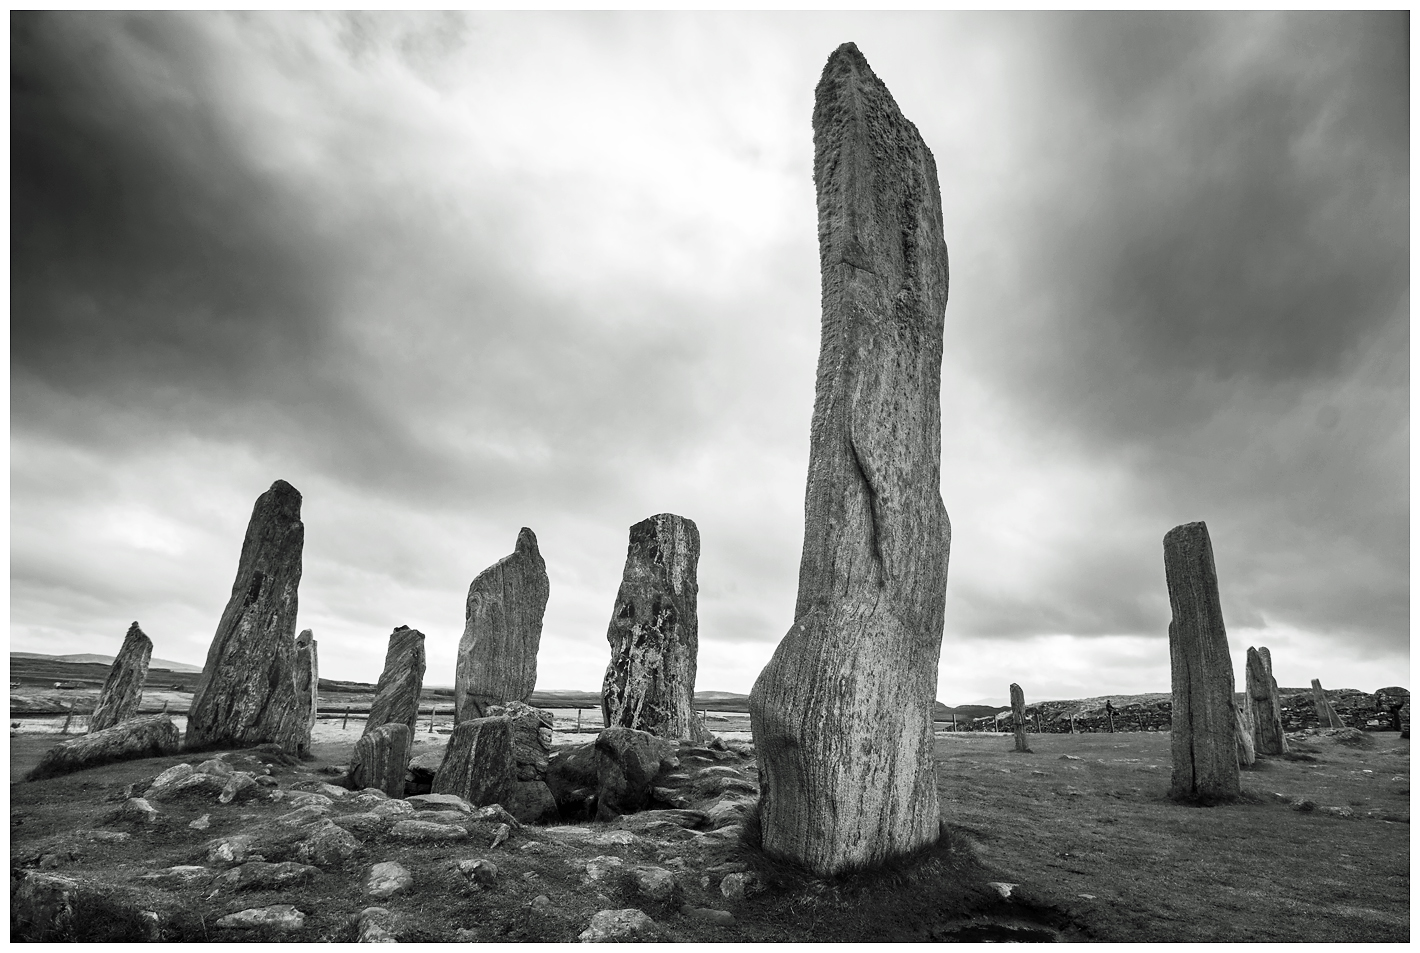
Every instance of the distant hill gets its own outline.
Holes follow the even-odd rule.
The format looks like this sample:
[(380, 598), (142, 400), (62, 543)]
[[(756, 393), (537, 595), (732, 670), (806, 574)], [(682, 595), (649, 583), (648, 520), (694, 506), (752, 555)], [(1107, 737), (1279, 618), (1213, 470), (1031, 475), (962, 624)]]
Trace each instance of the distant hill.
[[(99, 664), (111, 667), (115, 656), (88, 653), (84, 654), (52, 655), (37, 653), (11, 651), (10, 659), (24, 659), (77, 664)], [(174, 672), (200, 674), (203, 667), (185, 663), (157, 658), (150, 658), (149, 669), (161, 669)]]

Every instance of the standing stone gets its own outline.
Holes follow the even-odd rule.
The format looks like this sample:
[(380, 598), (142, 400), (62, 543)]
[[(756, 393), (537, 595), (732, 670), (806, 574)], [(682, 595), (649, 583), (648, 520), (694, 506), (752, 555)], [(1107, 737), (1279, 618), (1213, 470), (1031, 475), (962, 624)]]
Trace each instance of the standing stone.
[(1019, 752), (1030, 753), (1026, 738), (1023, 689), (1017, 684), (1013, 682), (1010, 686), (1010, 696), (1013, 715), (1015, 746), (1014, 751)]
[(142, 698), (142, 691), (152, 652), (152, 643), (136, 622), (131, 623), (121, 648), (114, 661), (98, 697), (94, 711), (89, 720), (89, 731), (94, 732), (106, 729), (134, 716), (138, 711)]
[(550, 593), (548, 576), (533, 531), (525, 527), (520, 530), (513, 553), (478, 575), (470, 586), (466, 603), (466, 626), (458, 649), (455, 690), (455, 721), (486, 716), (488, 706), (512, 701), (527, 702), (536, 682), (537, 662), (544, 612)]
[(709, 740), (693, 705), (698, 652), (697, 573), (700, 544), (698, 529), (692, 520), (664, 512), (633, 525), (622, 579), (607, 636), (612, 655), (603, 681), (603, 727), (623, 727), (644, 731), (667, 739)]
[(296, 641), (295, 670), (294, 675), (303, 728), (297, 746), (301, 754), (308, 754), (318, 711), (318, 667), (317, 644), (310, 629), (301, 632)]
[[(426, 664), (423, 633), (404, 625), (394, 629), (390, 637), (383, 669), (376, 688), (376, 692), (361, 738), (386, 724), (400, 724), (407, 727), (412, 744)], [(358, 745), (351, 757), (350, 772), (352, 777), (363, 776), (369, 772), (361, 760), (362, 750)]]
[(1245, 699), (1242, 704), (1236, 707), (1236, 756), (1239, 767), (1248, 767), (1254, 765), (1256, 758), (1256, 753), (1254, 735), (1255, 729), (1251, 712)]
[(356, 744), (351, 759), (351, 780), (356, 790), (377, 788), (392, 798), (403, 798), (406, 772), (408, 768), (413, 736), (408, 725), (396, 722), (385, 724), (363, 734)]
[(300, 519), (301, 493), (280, 479), (256, 501), (245, 538), (232, 593), (214, 637), (190, 707), (186, 739), (189, 749), (220, 746), (246, 747), (273, 742), (292, 755), (298, 751), (303, 725), (294, 679), (297, 590), (301, 576), (304, 528)]
[(1234, 682), (1218, 592), (1215, 564), (1206, 524), (1200, 521), (1175, 527), (1164, 536), (1164, 564), (1173, 618), (1169, 626), (1172, 686), (1171, 750), (1173, 767), (1170, 796), (1178, 798), (1214, 801), (1235, 798), (1240, 794), (1237, 751), (1237, 716), (1233, 702)]
[(1338, 728), (1345, 727), (1329, 700), (1326, 693), (1318, 679), (1312, 679), (1311, 684), (1311, 691), (1320, 727), (1325, 728)]
[(751, 724), (760, 761), (762, 838), (765, 851), (823, 874), (880, 863), (937, 841), (940, 831), (932, 726), (950, 544), (950, 524), (940, 497), (940, 373), (949, 272), (934, 157), (853, 43), (832, 53), (817, 88), (813, 120), (823, 314), (805, 505), (805, 535), (793, 624), (756, 682), (750, 698)]
[(511, 718), (503, 717), (487, 717), (467, 720), (456, 726), (450, 737), (441, 766), (435, 776), (432, 787), (433, 793), (458, 795), (476, 806), (484, 806), (495, 803), (503, 804), (512, 794), (516, 768), (513, 752), (513, 735)]
[(1286, 743), (1275, 679), (1272, 674), (1270, 653), (1266, 647), (1256, 648), (1250, 647), (1247, 652), (1246, 671), (1246, 686), (1248, 711), (1253, 728), (1255, 753), (1266, 755), (1279, 755), (1287, 752)]

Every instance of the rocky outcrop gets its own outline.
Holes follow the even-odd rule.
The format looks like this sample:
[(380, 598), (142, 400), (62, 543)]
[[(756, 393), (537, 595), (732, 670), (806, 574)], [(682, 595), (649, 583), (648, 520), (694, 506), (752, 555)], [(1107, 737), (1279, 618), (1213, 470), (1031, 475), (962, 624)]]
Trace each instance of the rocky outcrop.
[(653, 783), (663, 766), (675, 760), (675, 746), (649, 733), (621, 727), (614, 727), (603, 730), (594, 744), (598, 791), (597, 816), (598, 820), (608, 820), (645, 809), (651, 803)]
[(298, 741), (298, 749), (301, 754), (308, 753), (318, 712), (318, 684), (319, 676), (317, 646), (312, 630), (306, 629), (301, 632), (296, 641), (294, 676), (295, 680), (299, 722), (302, 728)]
[(1285, 753), (1287, 749), (1276, 682), (1273, 676), (1269, 649), (1265, 647), (1257, 648), (1249, 647), (1246, 659), (1246, 701), (1252, 726), (1255, 752), (1262, 755), (1279, 755)]
[(594, 742), (559, 749), (550, 756), (546, 778), (546, 782), (563, 817), (574, 820), (585, 820), (594, 817), (597, 793), (597, 756)]
[(456, 726), (450, 737), (442, 764), (434, 778), (432, 789), (435, 793), (456, 795), (475, 805), (503, 804), (511, 795), (516, 770), (513, 753), (513, 733), (510, 719), (503, 717), (484, 717), (465, 721)]
[(181, 747), (179, 731), (169, 716), (160, 714), (127, 720), (113, 727), (64, 741), (47, 751), (38, 765), (26, 775), (27, 780), (40, 780), (119, 761), (175, 754)]
[(1013, 730), (1015, 745), (1014, 750), (1017, 752), (1030, 753), (1026, 738), (1026, 723), (1023, 691), (1018, 684), (1012, 683), (1009, 689), (1013, 719)]
[(699, 531), (693, 521), (671, 514), (657, 514), (632, 526), (625, 566), (607, 635), (612, 655), (603, 681), (603, 726), (633, 728), (666, 738), (700, 740), (708, 737), (695, 711), (693, 702), (698, 650), (697, 568), (700, 549)]
[(89, 731), (94, 732), (110, 728), (135, 715), (139, 708), (152, 650), (152, 642), (134, 621), (131, 625), (100, 692), (93, 712), (89, 720)]
[(1173, 617), (1169, 627), (1172, 692), (1171, 756), (1173, 765), (1170, 795), (1176, 798), (1216, 801), (1236, 798), (1240, 792), (1237, 750), (1238, 720), (1233, 701), (1234, 681), (1219, 598), (1215, 563), (1206, 524), (1200, 521), (1175, 527), (1164, 536), (1165, 571)]
[[(362, 737), (387, 724), (402, 724), (408, 729), (408, 738), (412, 744), (426, 664), (423, 632), (400, 625), (391, 634), (383, 668)], [(360, 760), (364, 750), (357, 746), (350, 763), (351, 776), (366, 777), (370, 774)]]
[(932, 734), (932, 714), (943, 624), (951, 525), (940, 497), (940, 383), (948, 268), (936, 166), (928, 148), (854, 45), (844, 44), (830, 56), (817, 89), (813, 118), (823, 314), (805, 506), (805, 533), (793, 625), (754, 685), (749, 706), (762, 775), (761, 821), (764, 851), (824, 874), (883, 862), (937, 841), (940, 828)]
[(284, 481), (278, 480), (256, 501), (247, 531), (232, 592), (213, 640), (189, 710), (186, 746), (197, 749), (219, 746), (246, 747), (271, 742), (294, 755), (299, 749), (303, 725), (294, 676), (297, 591), (301, 576), (304, 528), (300, 518), (301, 494)]
[(412, 744), (412, 734), (408, 725), (401, 723), (387, 723), (363, 734), (356, 744), (351, 757), (351, 781), (357, 790), (371, 788), (379, 790), (393, 798), (402, 798), (405, 792), (405, 780)]
[(548, 575), (533, 532), (525, 527), (520, 530), (513, 553), (478, 575), (470, 586), (466, 602), (466, 626), (458, 649), (455, 690), (456, 722), (488, 715), (488, 706), (512, 701), (526, 702), (536, 683), (537, 661), (544, 614), (550, 591)]
[(1318, 720), (1322, 728), (1337, 728), (1346, 727), (1342, 722), (1318, 679), (1312, 679), (1311, 684), (1311, 693)]

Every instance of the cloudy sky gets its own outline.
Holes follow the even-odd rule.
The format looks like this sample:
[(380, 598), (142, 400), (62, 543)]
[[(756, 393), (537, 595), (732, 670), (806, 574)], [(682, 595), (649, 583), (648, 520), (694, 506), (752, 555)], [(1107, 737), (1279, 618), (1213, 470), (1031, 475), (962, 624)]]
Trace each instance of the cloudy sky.
[(820, 322), (810, 119), (814, 86), (829, 52), (854, 40), (935, 153), (952, 271), (942, 376), (942, 493), (954, 530), (938, 697), (950, 703), (1002, 698), (1016, 680), (1030, 699), (1169, 690), (1162, 535), (1182, 521), (1209, 523), (1233, 654), (1268, 644), (1280, 684), (1370, 689), (1409, 682), (1408, 22), (1405, 14), (707, 14), (102, 14), (11, 14), (10, 649), (113, 654), (136, 618), (164, 658), (201, 663), (229, 593), (251, 504), (278, 477), (303, 492), (306, 542), (299, 625), (315, 629), (325, 676), (375, 681), (391, 628), (406, 623), (428, 634), (429, 682), (451, 684), (469, 581), (512, 548), (520, 526), (534, 528), (551, 575), (538, 687), (598, 689), (607, 658), (606, 632), (632, 523), (666, 510), (696, 520), (701, 535), (699, 688), (745, 692), (792, 621)]

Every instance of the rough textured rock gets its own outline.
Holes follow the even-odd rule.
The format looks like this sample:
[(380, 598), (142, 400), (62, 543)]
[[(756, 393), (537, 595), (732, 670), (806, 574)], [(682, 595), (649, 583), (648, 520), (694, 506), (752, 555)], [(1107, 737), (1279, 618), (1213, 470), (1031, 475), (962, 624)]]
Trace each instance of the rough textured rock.
[(378, 899), (387, 898), (397, 893), (407, 892), (412, 888), (414, 880), (411, 872), (406, 868), (397, 862), (389, 861), (374, 864), (367, 879), (365, 890), (367, 894)]
[(484, 858), (475, 858), (459, 861), (456, 866), (458, 871), (472, 882), (482, 887), (492, 887), (497, 883), (498, 869), (496, 865)]
[(1166, 577), (1173, 617), (1169, 627), (1172, 693), (1171, 754), (1172, 758), (1171, 797), (1220, 801), (1240, 794), (1237, 751), (1237, 716), (1233, 703), (1234, 681), (1219, 597), (1214, 557), (1206, 524), (1200, 521), (1177, 526), (1166, 534), (1163, 541)]
[(698, 650), (697, 569), (700, 547), (699, 532), (693, 521), (671, 514), (657, 514), (632, 526), (626, 562), (607, 635), (612, 655), (603, 681), (603, 726), (634, 728), (666, 738), (700, 740), (708, 738), (693, 705)]
[(507, 717), (512, 724), (514, 761), (516, 766), (516, 780), (521, 781), (545, 780), (551, 749), (553, 715), (549, 712), (534, 708), (522, 702), (511, 702), (507, 704), (488, 706), (487, 717)]
[(255, 928), (260, 927), (285, 931), (299, 930), (304, 924), (305, 915), (293, 905), (286, 904), (243, 910), (215, 920), (215, 926), (219, 928)]
[(1236, 722), (1236, 756), (1239, 767), (1249, 767), (1255, 763), (1256, 757), (1254, 734), (1254, 726), (1250, 710), (1245, 703), (1235, 708)]
[(571, 819), (587, 819), (594, 813), (597, 787), (597, 765), (595, 741), (558, 750), (550, 757), (547, 771), (546, 782), (564, 817)]
[(676, 751), (670, 743), (649, 733), (625, 727), (612, 727), (600, 733), (594, 745), (598, 790), (597, 819), (606, 820), (645, 809), (651, 801), (653, 782), (664, 766), (673, 763)]
[(361, 911), (357, 923), (357, 943), (399, 943), (395, 930), (395, 918), (391, 911), (382, 907), (370, 907)]
[(271, 742), (291, 754), (297, 754), (304, 729), (295, 683), (295, 629), (298, 585), (301, 577), (304, 528), (300, 518), (301, 494), (284, 481), (278, 480), (257, 500), (246, 532), (232, 593), (217, 628), (190, 707), (186, 739), (189, 749), (219, 746), (246, 747)]
[(1338, 728), (1345, 727), (1328, 698), (1326, 693), (1318, 679), (1311, 679), (1311, 689), (1313, 701), (1321, 728)]
[(466, 828), (430, 821), (409, 819), (395, 822), (389, 830), (389, 836), (396, 839), (417, 842), (436, 842), (465, 839), (470, 835)]
[(245, 863), (218, 876), (213, 883), (214, 890), (237, 891), (252, 889), (264, 889), (285, 888), (307, 883), (320, 874), (319, 868), (290, 861), (278, 863), (253, 861)]
[(302, 726), (298, 742), (299, 753), (305, 754), (309, 751), (313, 729), (317, 720), (318, 708), (318, 682), (319, 676), (317, 646), (312, 630), (304, 629), (297, 638), (296, 644), (294, 676), (295, 680), (299, 722)]
[(433, 792), (456, 795), (477, 806), (505, 802), (510, 796), (515, 775), (512, 740), (513, 734), (510, 719), (493, 717), (467, 720), (456, 726), (449, 740), (443, 761), (432, 785)]
[(548, 576), (533, 531), (525, 527), (519, 532), (514, 551), (478, 575), (470, 586), (466, 603), (466, 624), (457, 654), (455, 692), (456, 722), (490, 715), (487, 707), (512, 701), (526, 702), (535, 685), (543, 616), (550, 592)]
[(387, 723), (367, 732), (357, 741), (350, 759), (351, 780), (357, 788), (375, 788), (393, 798), (403, 798), (412, 740), (410, 728), (404, 723)]
[(558, 817), (559, 812), (558, 805), (547, 784), (539, 779), (531, 781), (514, 781), (506, 805), (507, 810), (519, 821), (526, 824), (539, 824), (554, 820)]
[(1276, 682), (1273, 676), (1269, 649), (1265, 647), (1256, 648), (1250, 647), (1247, 652), (1246, 663), (1246, 683), (1247, 703), (1252, 725), (1255, 753), (1265, 755), (1279, 755), (1285, 753), (1287, 749)]
[(70, 739), (56, 745), (47, 751), (36, 766), (25, 777), (32, 781), (57, 776), (113, 762), (175, 754), (181, 747), (179, 730), (168, 715), (161, 714), (128, 720), (109, 728)]
[(846, 43), (830, 56), (815, 94), (814, 130), (823, 314), (805, 506), (805, 533), (794, 622), (754, 686), (749, 705), (762, 782), (761, 818), (764, 850), (823, 874), (881, 862), (937, 841), (940, 823), (932, 745), (932, 716), (943, 621), (951, 527), (940, 497), (940, 372), (948, 271), (936, 167), (930, 151), (855, 46)]
[(1009, 690), (1013, 715), (1015, 751), (1029, 753), (1030, 749), (1026, 739), (1023, 691), (1017, 683), (1012, 683)]
[(134, 621), (131, 625), (100, 692), (93, 712), (89, 720), (89, 732), (102, 731), (132, 717), (137, 713), (142, 699), (142, 690), (152, 652), (152, 642)]
[[(407, 728), (411, 746), (415, 730), (419, 701), (426, 664), (423, 632), (400, 625), (391, 633), (383, 668), (361, 739), (387, 724), (401, 724)], [(369, 746), (363, 749), (357, 744), (349, 766), (351, 777), (368, 778), (368, 771), (361, 760)], [(408, 754), (406, 750), (405, 763), (407, 768)]]
[(655, 922), (639, 909), (630, 908), (618, 910), (603, 910), (593, 916), (587, 928), (578, 937), (579, 942), (628, 942), (646, 938), (652, 935), (655, 928)]

